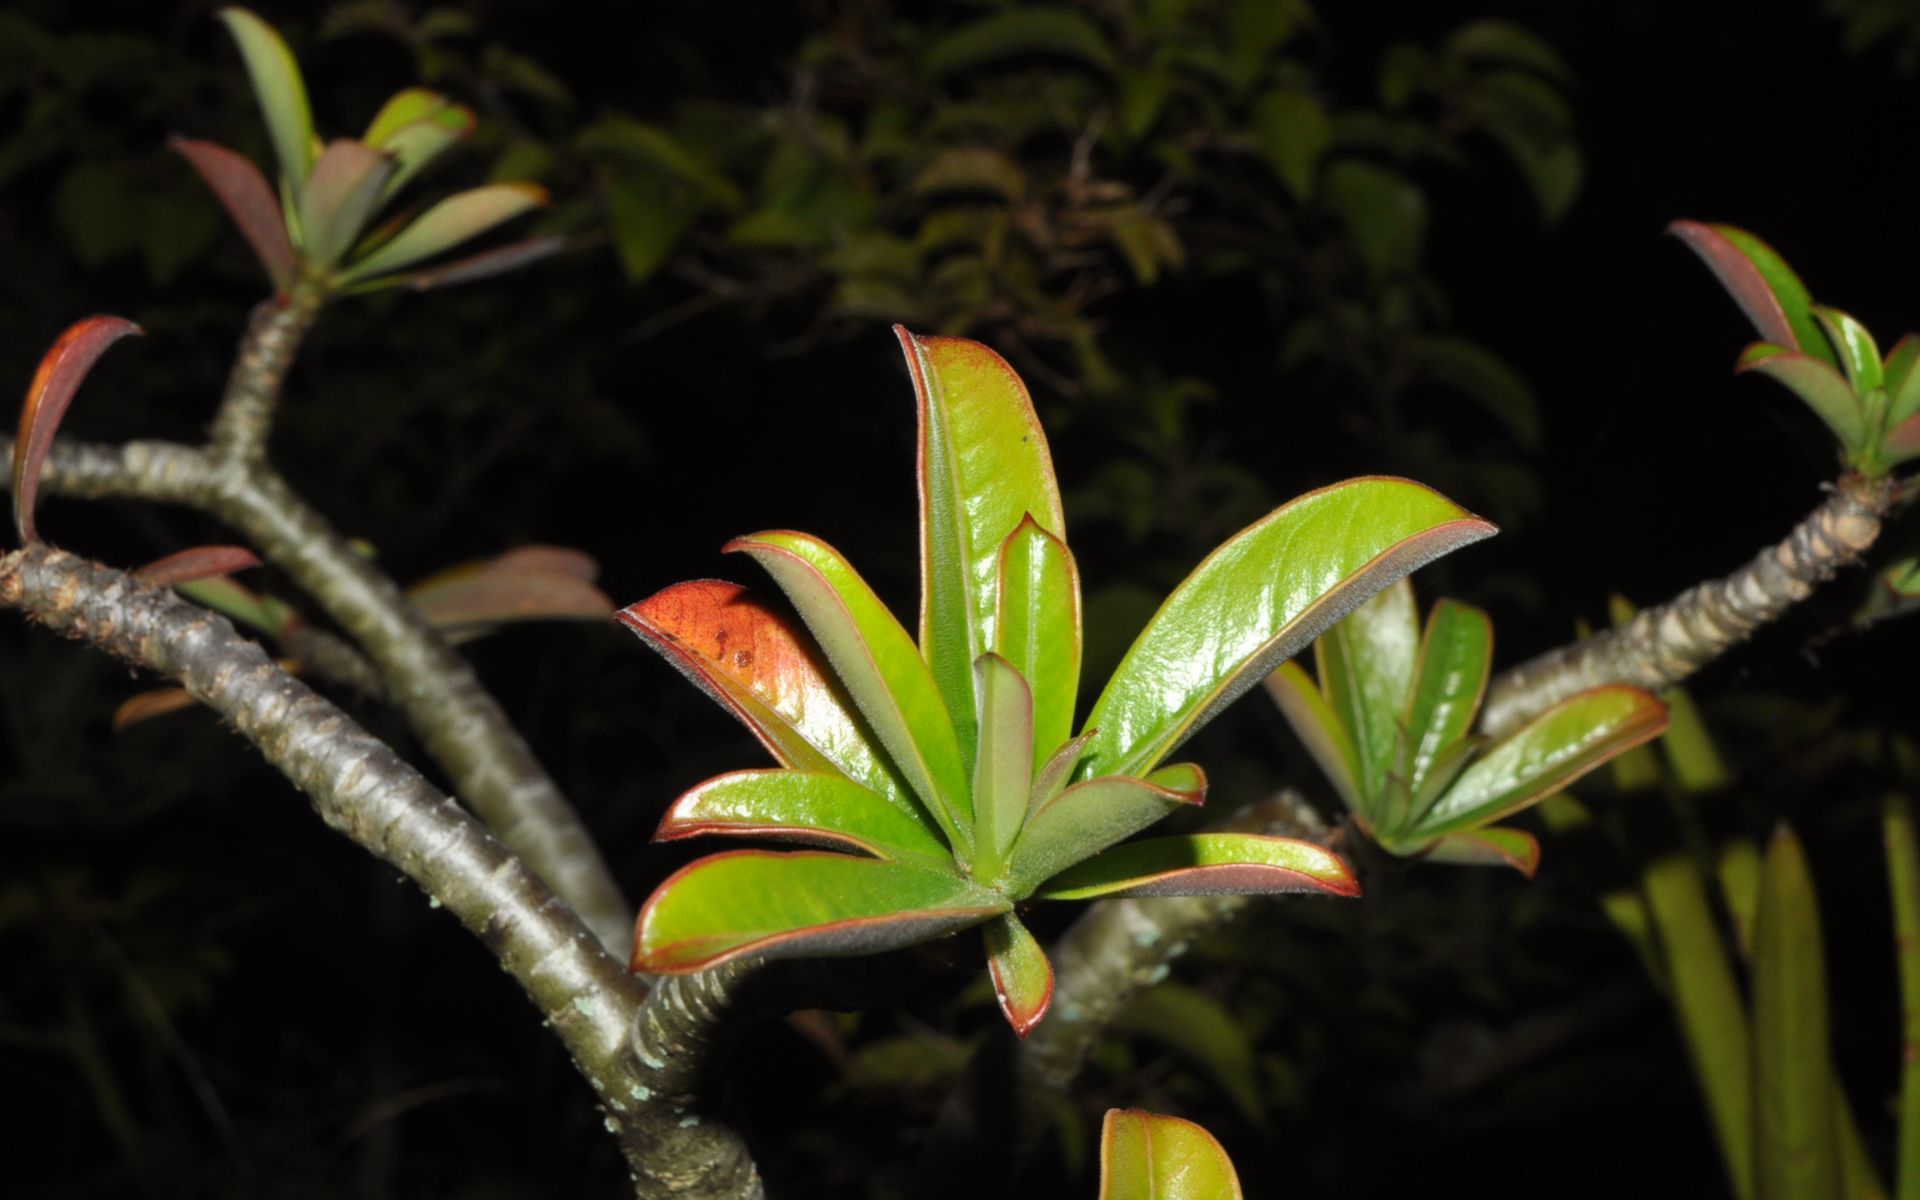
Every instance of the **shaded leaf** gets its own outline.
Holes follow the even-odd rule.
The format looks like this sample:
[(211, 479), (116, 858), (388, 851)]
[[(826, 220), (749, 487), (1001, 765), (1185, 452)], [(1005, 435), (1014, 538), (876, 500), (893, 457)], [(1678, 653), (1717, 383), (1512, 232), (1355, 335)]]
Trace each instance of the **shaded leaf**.
[(1321, 184), (1322, 203), (1343, 222), (1364, 264), (1377, 277), (1413, 269), (1421, 254), (1427, 219), (1426, 199), (1417, 187), (1395, 171), (1368, 161), (1343, 157), (1324, 171)]
[(239, 48), (283, 173), (296, 191), (304, 185), (314, 164), (315, 135), (308, 99), (299, 67), (287, 45), (274, 29), (245, 8), (228, 7), (215, 14), (224, 22)]
[(1113, 65), (1113, 50), (1099, 27), (1082, 13), (1066, 8), (1032, 5), (1009, 9), (971, 23), (932, 42), (921, 61), (921, 71), (927, 78), (937, 79), (1010, 58), (1038, 55), (1068, 56), (1101, 68)]
[(213, 142), (174, 136), (169, 139), (169, 146), (184, 157), (213, 192), (262, 265), (276, 289), (285, 291), (294, 277), (293, 253), (278, 197), (258, 168), (243, 156)]
[(1019, 525), (1005, 540), (999, 553), (994, 650), (1016, 668), (1032, 690), (1034, 770), (1037, 775), (1049, 759), (1071, 737), (1080, 676), (1082, 620), (1077, 566), (1065, 543), (1024, 514)]
[(217, 545), (189, 548), (161, 558), (136, 569), (133, 574), (143, 581), (156, 586), (167, 587), (215, 576), (222, 576), (261, 565), (260, 560), (250, 549), (241, 546)]
[(1737, 368), (1740, 372), (1757, 371), (1776, 380), (1800, 397), (1829, 428), (1847, 452), (1856, 453), (1864, 446), (1866, 438), (1865, 416), (1858, 397), (1838, 370), (1825, 362), (1804, 354), (1755, 352), (1756, 348), (1743, 355)]
[(1137, 774), (1150, 769), (1220, 710), (1372, 594), (1426, 562), (1493, 533), (1494, 527), (1425, 487), (1405, 480), (1378, 477), (1352, 480), (1307, 494), (1274, 511), (1218, 548), (1175, 589), (1131, 647), (1094, 706), (1086, 725), (1099, 731), (1088, 744), (1091, 774)]
[(976, 694), (979, 700), (978, 745), (972, 782), (976, 851), (973, 863), (977, 876), (988, 881), (996, 881), (1027, 815), (1033, 771), (1033, 701), (1031, 691), (1017, 669), (1001, 657), (990, 652), (976, 660)]
[(548, 203), (545, 189), (531, 183), (502, 183), (483, 186), (446, 198), (430, 208), (385, 245), (353, 263), (341, 278), (346, 282), (365, 280), (400, 269), (443, 252), (502, 223)]
[(1893, 946), (1900, 998), (1902, 1053), (1901, 1081), (1897, 1113), (1896, 1195), (1905, 1198), (1920, 1194), (1920, 846), (1910, 802), (1906, 796), (1896, 794), (1885, 797), (1882, 828), (1894, 930)]
[(1889, 353), (1884, 364), (1884, 381), (1888, 396), (1887, 424), (1892, 426), (1920, 413), (1920, 370), (1916, 370), (1916, 365), (1920, 365), (1920, 335), (1910, 334), (1902, 336)]
[(1539, 866), (1540, 850), (1538, 841), (1530, 832), (1502, 827), (1487, 827), (1443, 836), (1424, 850), (1425, 858), (1434, 862), (1461, 865), (1495, 865), (1512, 867), (1531, 879)]
[(270, 596), (261, 596), (223, 575), (178, 583), (173, 587), (179, 594), (231, 619), (275, 638), (282, 638), (298, 620), (297, 614), (286, 604)]
[(1841, 1196), (1841, 1177), (1834, 1110), (1825, 977), (1818, 912), (1811, 876), (1797, 839), (1785, 825), (1777, 828), (1764, 859), (1752, 957), (1754, 1173), (1755, 1193), (1759, 1200), (1797, 1200)]
[(1054, 975), (1051, 964), (1041, 946), (1018, 917), (1009, 912), (992, 919), (983, 926), (991, 979), (999, 1005), (1016, 1034), (1023, 1039), (1039, 1023), (1051, 1005), (1054, 991)]
[(1015, 161), (999, 151), (979, 146), (951, 147), (941, 152), (913, 178), (910, 189), (917, 196), (949, 191), (976, 191), (993, 193), (1012, 205), (1026, 197), (1027, 175)]
[(1326, 700), (1320, 689), (1294, 661), (1284, 663), (1265, 679), (1264, 685), (1311, 756), (1350, 809), (1371, 819), (1369, 796), (1363, 796), (1358, 783), (1358, 757), (1344, 724)]
[(117, 707), (112, 717), (111, 726), (114, 732), (118, 733), (140, 722), (174, 712), (193, 708), (197, 703), (192, 695), (183, 688), (164, 688), (140, 693), (129, 698)]
[(1008, 888), (1016, 895), (1024, 895), (1071, 866), (1149, 826), (1182, 807), (1203, 803), (1206, 786), (1205, 774), (1197, 766), (1176, 763), (1144, 779), (1108, 776), (1094, 778), (1072, 785), (1034, 811), (1013, 850)]
[(28, 388), (14, 446), (12, 463), (13, 499), (16, 528), (23, 545), (39, 542), (34, 515), (40, 476), (55, 435), (81, 382), (104, 351), (125, 335), (143, 333), (137, 325), (120, 317), (94, 316), (80, 320), (63, 331), (41, 361)]
[(1481, 345), (1464, 338), (1438, 335), (1408, 335), (1404, 349), (1425, 377), (1472, 400), (1509, 431), (1523, 448), (1537, 449), (1541, 433), (1540, 415), (1530, 386), (1511, 366)]
[(1322, 892), (1351, 897), (1360, 894), (1359, 885), (1346, 861), (1319, 845), (1296, 839), (1247, 834), (1211, 833), (1141, 840), (1113, 847), (1051, 878), (1036, 894), (1041, 899), (1082, 900), (1108, 896), (1158, 896)]
[(434, 626), (444, 629), (483, 627), (509, 622), (537, 620), (604, 620), (614, 615), (614, 605), (597, 587), (573, 574), (487, 564), (443, 573), (408, 589), (408, 596)]
[(518, 269), (526, 265), (557, 254), (567, 246), (567, 239), (559, 234), (524, 239), (472, 255), (449, 261), (431, 268), (390, 278), (415, 292), (473, 282)]
[(1376, 800), (1385, 788), (1388, 774), (1395, 769), (1421, 645), (1421, 633), (1411, 585), (1403, 576), (1327, 630), (1314, 644), (1316, 668), (1322, 691), (1351, 738), (1360, 768), (1362, 794)]
[(708, 856), (674, 873), (652, 894), (638, 917), (632, 969), (652, 973), (685, 973), (708, 968), (740, 956), (842, 956), (875, 953), (946, 935), (1011, 910), (1009, 902), (953, 873), (921, 865), (818, 852), (774, 853), (747, 849)]
[(1100, 1200), (1240, 1200), (1243, 1194), (1234, 1167), (1222, 1147), (1205, 1129), (1189, 1121), (1132, 1110), (1113, 1109), (1107, 1113), (1102, 1131)]
[(1258, 149), (1267, 163), (1298, 200), (1305, 201), (1312, 199), (1319, 165), (1332, 141), (1332, 125), (1324, 106), (1309, 93), (1292, 89), (1280, 89), (1263, 96), (1254, 106), (1250, 115)]
[(879, 858), (914, 858), (949, 865), (952, 857), (931, 818), (916, 807), (906, 807), (899, 797), (885, 797), (841, 775), (790, 770), (754, 770), (729, 773), (707, 780), (679, 797), (669, 808), (654, 838), (662, 842), (710, 834), (766, 837), (861, 851)]
[(363, 143), (348, 139), (337, 139), (326, 146), (298, 194), (298, 217), (302, 252), (312, 263), (329, 267), (338, 262), (361, 233), (381, 199), (383, 187), (396, 169), (393, 158)]
[(1254, 1068), (1258, 1058), (1251, 1038), (1224, 1006), (1202, 991), (1170, 981), (1145, 990), (1124, 1007), (1114, 1021), (1114, 1029), (1154, 1040), (1174, 1050), (1213, 1079), (1248, 1121), (1257, 1125), (1265, 1119), (1260, 1084)]

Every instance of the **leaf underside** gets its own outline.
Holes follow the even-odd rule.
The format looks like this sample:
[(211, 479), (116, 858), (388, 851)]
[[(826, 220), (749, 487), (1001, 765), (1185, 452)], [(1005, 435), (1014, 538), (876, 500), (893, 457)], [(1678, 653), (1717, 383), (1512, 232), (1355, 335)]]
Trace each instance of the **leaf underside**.
[(64, 331), (43, 358), (29, 386), (18, 429), (12, 464), (13, 498), (16, 527), (23, 545), (39, 541), (34, 513), (40, 476), (57, 431), (81, 382), (107, 348), (124, 336), (143, 332), (134, 323), (118, 317), (96, 316), (79, 320)]

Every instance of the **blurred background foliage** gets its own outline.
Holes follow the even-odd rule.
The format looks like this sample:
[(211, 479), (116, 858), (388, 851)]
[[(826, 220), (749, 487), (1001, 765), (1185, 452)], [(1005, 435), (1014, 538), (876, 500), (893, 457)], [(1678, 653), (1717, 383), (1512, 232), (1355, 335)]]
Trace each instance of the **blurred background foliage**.
[[(421, 81), (475, 107), (480, 123), (450, 182), (537, 178), (555, 197), (537, 228), (569, 239), (564, 255), (507, 278), (420, 297), (384, 293), (331, 307), (293, 374), (274, 452), (294, 482), (404, 580), (534, 540), (585, 547), (621, 604), (685, 577), (741, 572), (713, 552), (731, 534), (799, 523), (836, 541), (896, 607), (913, 597), (910, 404), (885, 325), (985, 339), (1028, 378), (1057, 456), (1089, 592), (1088, 678), (1101, 678), (1162, 595), (1208, 546), (1287, 496), (1362, 471), (1419, 477), (1503, 523), (1502, 539), (1419, 580), (1495, 611), (1503, 664), (1560, 641), (1614, 589), (1648, 602), (1739, 562), (1809, 508), (1828, 466), (1820, 436), (1785, 405), (1727, 383), (1738, 319), (1697, 268), (1654, 236), (1672, 216), (1735, 220), (1775, 241), (1816, 290), (1883, 329), (1913, 323), (1911, 293), (1884, 260), (1906, 215), (1895, 187), (1860, 187), (1865, 169), (1911, 134), (1914, 5), (1894, 0), (1581, 6), (1226, 0), (536, 6), (359, 2), (259, 6), (300, 55), (321, 128), (357, 129), (389, 93)], [(0, 1048), (13, 1102), (13, 1172), (31, 1196), (613, 1195), (625, 1178), (569, 1066), (476, 949), (391, 876), (321, 829), (287, 787), (198, 712), (109, 731), (114, 706), (142, 685), (91, 655), (12, 627), (0, 631)], [(1600, 906), (1674, 846), (1760, 838), (1785, 814), (1808, 842), (1829, 930), (1836, 1060), (1874, 1155), (1888, 1161), (1897, 1022), (1884, 883), (1876, 862), (1881, 793), (1913, 786), (1911, 708), (1886, 672), (1918, 649), (1905, 621), (1854, 637), (1847, 621), (1912, 606), (1863, 575), (1697, 687), (1728, 769), (1675, 819), (1658, 787), (1589, 798), (1607, 831), (1556, 835), (1538, 881), (1361, 857), (1365, 902), (1276, 904), (1198, 948), (1105, 1042), (1020, 1194), (1088, 1193), (1094, 1120), (1113, 1102), (1193, 1115), (1222, 1137), (1250, 1185), (1370, 1196), (1499, 1167), (1488, 1188), (1609, 1196), (1664, 1159), (1670, 1191), (1728, 1195), (1707, 1118), (1662, 994)], [(75, 438), (195, 437), (209, 415), (259, 272), (165, 136), (208, 137), (268, 161), (268, 143), (236, 58), (204, 4), (14, 1), (0, 13), (0, 368), (21, 387), (55, 332), (87, 311), (123, 312), (152, 336), (104, 363), (65, 427)], [(1000, 1036), (982, 980), (949, 968), (901, 1007), (862, 1016), (808, 1015), (749, 1040), (736, 1103), (778, 1190), (821, 1197), (906, 1195), (944, 1094), (976, 1045)], [(610, 629), (558, 626), (507, 631), (470, 652), (598, 833), (635, 898), (682, 860), (645, 839), (678, 790), (760, 754), (730, 723)], [(1315, 776), (1257, 697), (1196, 745), (1221, 808)], [(181, 512), (52, 500), (42, 521), (54, 541), (129, 565), (218, 534)], [(412, 750), (398, 721), (362, 705), (375, 730)]]

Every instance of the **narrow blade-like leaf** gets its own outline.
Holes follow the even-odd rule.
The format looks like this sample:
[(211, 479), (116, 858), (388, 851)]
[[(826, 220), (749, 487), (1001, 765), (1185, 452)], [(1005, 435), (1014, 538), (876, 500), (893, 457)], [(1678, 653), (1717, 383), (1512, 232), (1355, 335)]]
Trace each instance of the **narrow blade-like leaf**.
[(1133, 1110), (1110, 1109), (1102, 1130), (1100, 1200), (1242, 1200), (1243, 1192), (1232, 1163), (1223, 1148), (1204, 1128), (1185, 1120)]
[(1655, 737), (1667, 726), (1667, 707), (1649, 693), (1630, 687), (1613, 685), (1587, 690), (1560, 702), (1512, 734), (1490, 746), (1414, 824), (1412, 832), (1425, 837), (1481, 827), (1521, 809), (1606, 762), (1609, 758)]
[(1793, 353), (1753, 354), (1743, 355), (1737, 369), (1742, 372), (1756, 371), (1776, 380), (1793, 392), (1827, 425), (1845, 450), (1856, 453), (1866, 442), (1865, 415), (1858, 397), (1838, 369), (1808, 355)]
[(392, 157), (359, 141), (340, 139), (328, 143), (299, 193), (298, 208), (302, 250), (311, 263), (329, 267), (338, 262), (359, 235), (380, 200), (383, 187), (396, 168)]
[(736, 584), (708, 579), (677, 584), (615, 615), (699, 687), (732, 712), (783, 765), (807, 772), (838, 772), (914, 812), (920, 808), (827, 668), (817, 647), (783, 615), (767, 607)]
[(902, 774), (923, 803), (941, 823), (952, 845), (971, 856), (973, 817), (968, 776), (950, 716), (926, 663), (904, 629), (838, 552), (820, 540), (792, 531), (774, 531), (736, 539), (722, 549), (749, 553), (776, 579), (820, 644), (837, 675)]
[(136, 569), (133, 574), (144, 582), (163, 587), (229, 574), (261, 565), (260, 560), (250, 549), (241, 546), (215, 545), (189, 548), (161, 558)]
[(1784, 824), (1776, 830), (1764, 860), (1752, 955), (1754, 1174), (1757, 1200), (1816, 1200), (1841, 1196), (1841, 1175), (1834, 1116), (1825, 973), (1818, 912), (1811, 876), (1797, 839)]
[(1426, 847), (1422, 854), (1430, 861), (1460, 865), (1488, 865), (1509, 866), (1531, 879), (1539, 866), (1540, 852), (1538, 840), (1530, 832), (1495, 826), (1446, 835)]
[(1033, 692), (1035, 772), (1043, 768), (1046, 758), (1071, 737), (1079, 683), (1082, 643), (1079, 579), (1074, 559), (1064, 542), (1038, 525), (1030, 515), (1025, 514), (1001, 547), (998, 565), (998, 612), (994, 634), (994, 649), (1017, 668)]
[(13, 500), (16, 528), (24, 545), (39, 541), (34, 516), (39, 478), (56, 433), (78, 387), (103, 352), (122, 337), (143, 332), (136, 324), (118, 317), (96, 316), (80, 320), (64, 330), (41, 361), (27, 391), (14, 447), (12, 463)]
[(923, 814), (905, 812), (898, 803), (840, 775), (789, 770), (750, 770), (725, 774), (705, 781), (681, 796), (670, 806), (654, 838), (658, 841), (671, 841), (709, 834), (765, 837), (859, 851), (881, 858), (921, 859), (950, 866), (951, 854), (935, 827)]
[(975, 691), (979, 698), (978, 743), (972, 781), (976, 852), (974, 866), (978, 878), (996, 881), (1027, 815), (1033, 773), (1033, 698), (1028, 685), (1014, 666), (996, 654), (986, 653), (975, 663)]
[(381, 247), (350, 265), (341, 278), (346, 284), (366, 280), (401, 269), (448, 250), (504, 222), (548, 203), (546, 190), (532, 183), (504, 183), (483, 186), (451, 196), (437, 203)]
[(1371, 796), (1362, 793), (1358, 784), (1358, 757), (1345, 726), (1319, 688), (1295, 661), (1283, 662), (1263, 683), (1309, 754), (1351, 810), (1372, 822), (1378, 818), (1371, 810)]
[(424, 270), (368, 281), (363, 287), (383, 286), (388, 280), (417, 292), (473, 282), (516, 270), (526, 265), (557, 254), (568, 246), (567, 239), (560, 235), (547, 235), (523, 239), (479, 253), (445, 262)]
[(1021, 896), (1073, 865), (1151, 825), (1184, 806), (1199, 805), (1205, 799), (1206, 779), (1199, 767), (1189, 764), (1175, 764), (1154, 772), (1150, 778), (1100, 777), (1073, 784), (1033, 813), (1013, 850), (1008, 888)]
[(985, 346), (965, 339), (917, 336), (895, 326), (917, 396), (922, 584), (919, 643), (955, 722), (962, 751), (972, 750), (972, 663), (982, 653), (995, 648), (1000, 548), (1027, 516), (1056, 538), (1065, 539), (1065, 525), (1048, 447), (1025, 386), (1005, 360)]
[(1041, 899), (1082, 900), (1108, 896), (1158, 896), (1319, 892), (1351, 897), (1361, 891), (1348, 863), (1323, 847), (1302, 840), (1250, 834), (1212, 833), (1141, 840), (1113, 847), (1051, 878), (1036, 894)]
[(283, 291), (291, 284), (294, 274), (293, 254), (279, 200), (264, 176), (249, 159), (213, 142), (175, 136), (169, 139), (169, 146), (184, 157), (210, 188), (267, 273), (275, 289)]
[(1089, 771), (1094, 774), (1139, 774), (1158, 763), (1207, 720), (1374, 593), (1426, 562), (1496, 532), (1494, 527), (1427, 488), (1405, 480), (1379, 477), (1346, 481), (1296, 499), (1236, 535), (1202, 562), (1165, 602), (1126, 655), (1086, 721), (1099, 731), (1089, 745)]
[(1093, 731), (1089, 730), (1060, 745), (1046, 760), (1035, 775), (1030, 792), (1030, 814), (1053, 799), (1065, 788), (1084, 752), (1084, 748)]
[(1327, 701), (1351, 736), (1360, 767), (1361, 793), (1378, 798), (1396, 764), (1405, 714), (1410, 701), (1420, 647), (1421, 633), (1411, 583), (1402, 577), (1348, 614), (1315, 642), (1316, 672)]
[(1772, 248), (1750, 233), (1732, 226), (1679, 220), (1667, 227), (1702, 259), (1766, 340), (1837, 365), (1817, 324), (1811, 316), (1811, 299), (1803, 283)]
[(217, 12), (238, 45), (283, 172), (296, 190), (304, 184), (314, 163), (314, 129), (307, 94), (298, 64), (284, 41), (273, 28), (245, 8), (229, 7)]
[(111, 719), (111, 729), (117, 733), (146, 720), (194, 707), (197, 703), (192, 695), (183, 688), (165, 688), (142, 692), (127, 699), (115, 711)]
[(1920, 1195), (1920, 846), (1910, 802), (1906, 796), (1894, 794), (1884, 800), (1883, 835), (1893, 921), (1893, 948), (1901, 1007), (1902, 1063), (1897, 1123), (1896, 1194), (1904, 1200)]
[(1444, 598), (1431, 611), (1421, 644), (1415, 684), (1405, 720), (1412, 759), (1408, 765), (1408, 786), (1417, 794), (1423, 787), (1441, 754), (1469, 734), (1481, 704), (1490, 671), (1493, 646), (1493, 626), (1485, 611)]
[(1024, 1039), (1044, 1016), (1050, 1006), (1054, 990), (1054, 976), (1051, 964), (1039, 943), (1017, 916), (1010, 912), (992, 919), (983, 927), (990, 972), (996, 996), (1003, 1013), (1016, 1034)]
[(637, 920), (633, 971), (676, 974), (706, 969), (740, 956), (844, 956), (877, 953), (952, 933), (1010, 910), (1011, 903), (954, 873), (914, 863), (884, 861), (824, 852), (777, 853), (745, 849), (704, 858), (671, 875), (648, 899)]

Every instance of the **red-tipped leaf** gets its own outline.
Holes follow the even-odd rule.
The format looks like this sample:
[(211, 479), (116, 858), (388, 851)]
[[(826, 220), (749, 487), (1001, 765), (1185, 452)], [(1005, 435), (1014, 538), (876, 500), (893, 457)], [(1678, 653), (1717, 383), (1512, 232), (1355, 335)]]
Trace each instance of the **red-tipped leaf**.
[(1778, 351), (1765, 343), (1752, 347), (1743, 354), (1736, 369), (1741, 372), (1756, 371), (1774, 379), (1795, 393), (1826, 425), (1850, 455), (1864, 446), (1867, 435), (1865, 414), (1857, 394), (1838, 369), (1809, 355)]
[(1700, 257), (1766, 340), (1837, 365), (1821, 329), (1811, 315), (1811, 299), (1804, 285), (1774, 250), (1752, 234), (1733, 226), (1680, 220), (1667, 227)]
[(42, 360), (30, 384), (20, 420), (12, 464), (13, 493), (16, 527), (23, 544), (39, 541), (34, 514), (40, 475), (55, 435), (77, 389), (101, 354), (122, 337), (143, 332), (136, 324), (118, 317), (92, 316), (75, 323), (62, 333)]
[(278, 196), (261, 171), (249, 159), (214, 142), (175, 136), (169, 139), (169, 146), (184, 157), (210, 188), (267, 273), (276, 290), (285, 291), (294, 278), (293, 253)]
[(1083, 900), (1112, 896), (1163, 896), (1319, 892), (1351, 897), (1361, 893), (1349, 864), (1322, 846), (1296, 839), (1248, 834), (1212, 833), (1141, 840), (1114, 847), (1051, 878), (1036, 894), (1040, 899)]
[(1533, 834), (1522, 830), (1495, 826), (1443, 836), (1422, 852), (1429, 861), (1461, 865), (1487, 865), (1511, 867), (1530, 879), (1535, 875), (1540, 859), (1540, 846)]
[(1045, 952), (1026, 926), (1011, 912), (990, 920), (983, 928), (990, 973), (996, 996), (1003, 1013), (1016, 1035), (1024, 1039), (1044, 1016), (1051, 1004), (1054, 991), (1054, 973)]
[(1205, 800), (1206, 777), (1198, 765), (1176, 764), (1156, 770), (1149, 778), (1103, 776), (1074, 784), (1034, 811), (1013, 850), (1008, 888), (1021, 896), (1067, 869), (1184, 807), (1197, 806)]
[(709, 834), (762, 837), (861, 852), (878, 858), (920, 859), (949, 867), (952, 855), (933, 824), (918, 808), (911, 811), (840, 774), (815, 773), (781, 769), (734, 772), (709, 779), (683, 795), (670, 806), (654, 838), (659, 841), (671, 841)]

